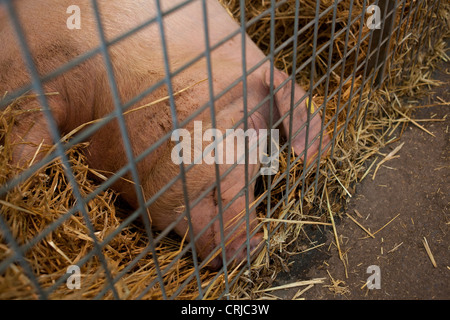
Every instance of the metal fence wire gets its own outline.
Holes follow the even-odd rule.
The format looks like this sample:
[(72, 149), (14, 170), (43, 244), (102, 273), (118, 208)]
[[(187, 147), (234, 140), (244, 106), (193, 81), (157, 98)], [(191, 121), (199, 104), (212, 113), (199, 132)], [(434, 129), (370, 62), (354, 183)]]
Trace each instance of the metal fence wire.
[[(254, 297), (259, 288), (258, 270), (270, 263), (276, 240), (284, 236), (290, 220), (302, 217), (289, 212), (321, 207), (329, 196), (324, 187), (339, 163), (341, 139), (364, 127), (371, 112), (372, 98), (387, 81), (397, 83), (407, 80), (446, 28), (439, 14), (441, 0), (258, 1), (230, 0), (146, 1), (30, 1), (0, 0), (0, 81), (2, 117), (2, 145), (0, 203), (0, 297), (4, 299), (21, 298), (58, 299), (62, 298), (129, 299), (227, 298)], [(182, 151), (176, 142), (194, 139), (196, 125), (203, 124), (200, 140), (206, 129), (256, 129), (262, 116), (267, 130), (260, 134), (267, 145), (257, 163), (251, 163), (254, 136), (246, 135), (241, 162), (220, 163), (218, 148), (213, 151), (210, 165), (201, 159), (204, 143)], [(276, 154), (275, 169), (267, 174), (259, 169), (268, 163)], [(175, 149), (176, 159), (188, 159), (200, 149), (200, 159), (178, 163), (171, 156)], [(210, 131), (216, 146), (229, 140)]]

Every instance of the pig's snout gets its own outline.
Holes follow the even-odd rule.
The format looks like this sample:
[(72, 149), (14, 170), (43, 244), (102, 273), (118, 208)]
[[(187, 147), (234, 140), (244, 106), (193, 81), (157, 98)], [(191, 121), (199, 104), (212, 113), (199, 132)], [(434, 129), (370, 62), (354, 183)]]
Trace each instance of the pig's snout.
[[(247, 259), (247, 251), (246, 234), (237, 239), (233, 240), (230, 244), (226, 245), (226, 258), (227, 262), (232, 261), (230, 265), (237, 265)], [(257, 233), (249, 240), (250, 258), (255, 257), (263, 247), (263, 233)], [(220, 254), (217, 256), (208, 263), (207, 267), (213, 270), (217, 270), (223, 266), (223, 259)]]

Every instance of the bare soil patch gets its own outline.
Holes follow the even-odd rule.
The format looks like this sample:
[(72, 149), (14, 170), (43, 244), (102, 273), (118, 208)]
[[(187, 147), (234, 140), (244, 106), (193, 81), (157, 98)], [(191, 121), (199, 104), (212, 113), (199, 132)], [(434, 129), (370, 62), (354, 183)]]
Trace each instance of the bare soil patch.
[[(336, 226), (342, 259), (340, 259), (332, 227), (317, 227), (306, 229), (311, 247), (324, 243), (321, 247), (298, 255), (292, 258), (289, 272), (280, 273), (274, 286), (289, 283), (296, 279), (302, 280), (320, 278), (325, 278), (324, 283), (313, 286), (301, 295), (307, 299), (450, 299), (450, 207), (449, 202), (450, 142), (449, 129), (450, 125), (449, 106), (442, 103), (450, 101), (450, 63), (442, 64), (434, 74), (434, 78), (442, 81), (442, 86), (435, 88), (430, 96), (421, 100), (413, 115), (413, 119), (433, 119), (439, 121), (422, 121), (418, 123), (435, 135), (434, 137), (414, 124), (409, 124), (399, 140), (380, 151), (386, 155), (402, 144), (401, 148), (395, 155), (400, 156), (382, 164), (372, 179), (376, 165), (383, 157), (379, 157), (369, 175), (360, 183), (355, 186), (355, 190)], [(373, 265), (378, 266), (380, 271), (380, 289), (368, 289), (366, 282), (373, 272), (368, 273), (368, 267)], [(282, 298), (290, 299), (298, 292), (299, 287), (275, 293)], [(424, 238), (428, 245), (436, 264), (435, 268), (425, 247)], [(361, 226), (372, 234), (373, 239)], [(347, 217), (348, 213), (356, 222)], [(371, 158), (369, 164), (376, 159)]]

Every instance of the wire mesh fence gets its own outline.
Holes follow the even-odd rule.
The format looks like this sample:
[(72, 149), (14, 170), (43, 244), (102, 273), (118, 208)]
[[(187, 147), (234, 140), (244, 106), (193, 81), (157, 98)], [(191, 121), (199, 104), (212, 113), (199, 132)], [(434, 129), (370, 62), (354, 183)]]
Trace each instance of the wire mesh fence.
[[(1, 298), (192, 299), (257, 297), (265, 285), (257, 279), (277, 256), (277, 249), (298, 235), (303, 225), (330, 223), (314, 212), (333, 209), (331, 200), (347, 197), (351, 185), (367, 171), (363, 164), (373, 153), (364, 149), (371, 141), (363, 135), (380, 115), (377, 92), (386, 84), (399, 86), (415, 78), (417, 65), (422, 65), (441, 38), (447, 26), (441, 1), (338, 1), (223, 1), (209, 0), (167, 1), (0, 1), (0, 75), (2, 138), (0, 205), (0, 294)], [(349, 141), (362, 146), (359, 152), (352, 151)], [(419, 86), (419, 80), (407, 90)]]

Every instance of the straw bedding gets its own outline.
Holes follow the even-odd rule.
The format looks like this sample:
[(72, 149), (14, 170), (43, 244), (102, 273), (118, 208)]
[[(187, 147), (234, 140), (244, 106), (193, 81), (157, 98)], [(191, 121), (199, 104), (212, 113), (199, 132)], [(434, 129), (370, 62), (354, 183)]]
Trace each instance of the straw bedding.
[[(448, 5), (442, 4), (437, 15), (431, 13), (428, 1), (417, 12), (421, 22), (411, 25), (409, 21), (401, 23), (398, 42), (392, 41), (390, 46), (396, 50), (386, 69), (387, 79), (379, 90), (371, 91), (371, 81), (363, 88), (364, 67), (355, 72), (353, 87), (351, 81), (341, 82), (354, 74), (355, 52), (350, 52), (343, 71), (342, 63), (329, 74), (328, 96), (342, 85), (340, 100), (337, 93), (326, 103), (325, 123), (330, 123), (327, 130), (335, 138), (334, 157), (322, 160), (318, 171), (314, 168), (306, 176), (302, 194), (302, 183), (288, 195), (288, 202), (279, 206), (270, 220), (262, 220), (262, 225), (267, 236), (270, 230), (269, 249), (265, 248), (247, 271), (237, 268), (228, 271), (230, 297), (236, 299), (272, 297), (263, 290), (270, 287), (278, 271), (288, 269), (288, 256), (300, 251), (305, 245), (303, 228), (305, 224), (330, 224), (352, 193), (354, 185), (374, 170), (374, 163), (381, 155), (379, 149), (397, 140), (404, 125), (410, 121), (411, 109), (405, 99), (425, 93), (436, 83), (430, 80), (431, 71), (437, 60), (446, 58), (443, 29), (449, 30)], [(152, 287), (148, 287), (156, 278), (157, 273), (143, 226), (137, 220), (127, 225), (106, 245), (102, 251), (111, 274), (107, 275), (98, 256), (91, 257), (81, 268), (82, 286), (80, 290), (69, 290), (64, 282), (59, 285), (54, 283), (66, 273), (67, 267), (78, 262), (94, 248), (87, 223), (80, 213), (76, 213), (28, 250), (25, 256), (43, 289), (54, 286), (50, 299), (88, 299), (96, 297), (104, 289), (108, 278), (124, 273), (115, 285), (118, 296), (123, 299), (162, 299), (163, 295), (158, 280)], [(70, 210), (75, 205), (75, 197), (59, 160), (56, 160), (8, 193), (1, 201), (1, 213), (19, 244), (25, 244)], [(89, 202), (86, 207), (95, 235), (99, 242), (118, 229), (127, 216), (127, 212), (117, 203), (118, 196), (111, 190), (106, 190)], [(178, 300), (198, 298), (198, 284), (189, 252), (179, 259), (163, 277), (166, 295), (170, 296), (176, 292)], [(0, 299), (36, 299), (38, 295), (21, 265), (14, 262), (0, 277)], [(327, 74), (329, 47), (322, 47), (330, 40), (333, 11), (329, 10), (318, 22), (317, 55), (313, 57), (315, 65), (314, 83)], [(86, 195), (96, 189), (92, 174), (100, 178), (102, 174), (88, 167), (81, 151), (86, 145), (81, 143), (67, 152), (82, 194)], [(0, 159), (0, 179), (2, 185), (17, 171), (8, 164), (11, 147), (3, 143), (14, 121), (14, 103), (0, 115), (1, 154)], [(275, 49), (293, 34), (295, 1), (284, 1), (275, 11)], [(343, 60), (345, 49), (345, 32), (338, 33), (347, 25), (350, 1), (340, 1), (337, 11), (336, 36), (332, 45), (331, 66)], [(177, 258), (185, 240), (174, 237), (166, 237), (155, 247), (161, 271)], [(221, 298), (225, 288), (224, 275), (201, 269), (200, 274), (204, 299)], [(248, 33), (266, 54), (270, 54), (270, 14), (250, 27)], [(296, 68), (313, 56), (314, 23), (299, 36)], [(271, 207), (282, 201), (286, 188), (285, 178), (275, 185), (278, 178), (287, 168), (287, 155), (285, 150), (280, 157), (280, 172), (271, 179), (272, 183)], [(293, 49), (291, 43), (274, 56), (275, 65), (289, 73), (293, 70), (292, 59)], [(315, 18), (315, 1), (303, 0), (300, 5), (299, 29), (305, 26)], [(247, 1), (246, 13), (247, 21), (270, 8), (270, 1)], [(348, 52), (357, 46), (361, 26), (358, 18), (351, 27), (348, 42)], [(312, 93), (315, 106), (321, 106), (325, 100), (326, 81), (322, 81)], [(230, 13), (239, 22), (240, 9), (238, 0), (220, 0)], [(303, 163), (292, 163), (289, 172), (291, 185), (302, 175)], [(310, 64), (297, 75), (297, 80), (306, 90), (310, 84)], [(7, 259), (13, 252), (0, 232), (0, 261)], [(365, 60), (369, 45), (369, 36), (359, 44), (358, 66)], [(352, 21), (362, 12), (363, 1), (356, 0), (352, 12)], [(320, 12), (326, 11), (335, 1), (320, 1)], [(417, 61), (411, 53), (416, 51), (419, 37), (424, 35)], [(266, 217), (265, 202), (258, 209), (260, 217)], [(130, 269), (129, 262), (139, 255), (143, 256)], [(114, 296), (109, 289), (101, 298), (110, 299)], [(407, 1), (403, 17), (407, 17), (411, 1)], [(367, 35), (370, 30), (363, 25), (361, 37)], [(400, 9), (393, 26), (400, 25)], [(281, 223), (275, 219), (287, 219), (297, 223)], [(357, 109), (361, 95), (361, 107)], [(340, 112), (336, 119), (338, 104)], [(346, 115), (353, 115), (349, 121)], [(268, 189), (265, 183), (263, 193)]]

